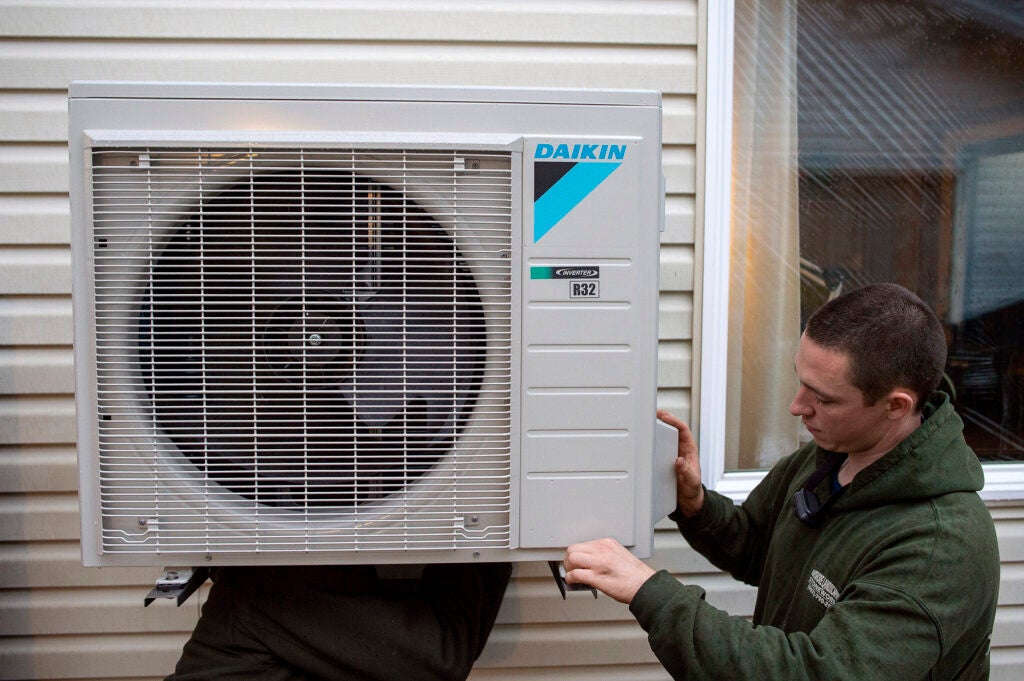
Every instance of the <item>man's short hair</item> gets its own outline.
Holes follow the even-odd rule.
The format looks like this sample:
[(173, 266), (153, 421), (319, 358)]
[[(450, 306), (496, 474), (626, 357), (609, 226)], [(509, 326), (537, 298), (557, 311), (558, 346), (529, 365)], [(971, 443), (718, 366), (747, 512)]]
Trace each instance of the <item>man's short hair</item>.
[(873, 404), (897, 387), (908, 388), (916, 394), (915, 410), (938, 388), (944, 370), (947, 351), (946, 337), (941, 324), (931, 309), (915, 294), (900, 285), (884, 283), (869, 285), (841, 295), (822, 306), (808, 320), (805, 330), (808, 339), (825, 348), (846, 354), (849, 359), (851, 383), (864, 394), (866, 404)]

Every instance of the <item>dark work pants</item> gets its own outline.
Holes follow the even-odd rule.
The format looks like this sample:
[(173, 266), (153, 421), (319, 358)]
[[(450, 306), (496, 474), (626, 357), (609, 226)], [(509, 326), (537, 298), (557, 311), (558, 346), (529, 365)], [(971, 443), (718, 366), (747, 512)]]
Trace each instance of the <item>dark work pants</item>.
[(218, 568), (213, 574), (214, 583), (197, 625), (169, 681), (226, 680), (296, 681), (303, 679), (406, 681), (435, 681), (465, 679), (484, 646), (493, 625), (512, 570), (508, 563), (427, 565), (419, 579), (381, 579), (373, 566), (253, 567)]

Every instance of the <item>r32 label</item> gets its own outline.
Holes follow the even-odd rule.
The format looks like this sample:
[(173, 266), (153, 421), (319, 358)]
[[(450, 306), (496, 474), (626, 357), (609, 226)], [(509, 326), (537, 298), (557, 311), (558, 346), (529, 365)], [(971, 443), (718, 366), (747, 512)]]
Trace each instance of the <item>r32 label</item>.
[(596, 281), (570, 281), (570, 298), (599, 298), (599, 283)]

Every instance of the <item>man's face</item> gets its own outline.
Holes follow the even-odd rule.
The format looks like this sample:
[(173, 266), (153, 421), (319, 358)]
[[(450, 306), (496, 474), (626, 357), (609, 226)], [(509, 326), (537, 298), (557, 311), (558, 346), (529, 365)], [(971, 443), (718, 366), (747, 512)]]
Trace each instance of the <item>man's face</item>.
[(798, 390), (790, 406), (790, 413), (800, 417), (818, 445), (830, 451), (852, 454), (872, 454), (883, 438), (890, 424), (886, 416), (886, 399), (879, 400), (875, 405), (865, 406), (865, 395), (849, 381), (849, 359), (847, 354), (824, 348), (802, 335), (795, 359), (795, 368), (799, 384)]

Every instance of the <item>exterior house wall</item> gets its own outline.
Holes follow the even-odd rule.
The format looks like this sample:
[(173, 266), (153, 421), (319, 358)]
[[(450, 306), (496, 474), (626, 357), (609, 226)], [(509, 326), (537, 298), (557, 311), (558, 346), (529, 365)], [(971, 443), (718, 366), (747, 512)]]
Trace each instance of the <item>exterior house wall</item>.
[[(233, 0), (167, 0), (134, 4), (110, 0), (0, 0), (0, 625), (0, 679), (156, 679), (169, 672), (198, 615), (205, 589), (179, 609), (164, 600), (144, 609), (141, 602), (159, 572), (152, 569), (83, 569), (79, 559), (70, 283), (66, 94), (72, 80), (165, 80), (377, 83), (657, 89), (663, 93), (667, 226), (663, 237), (660, 308), (659, 405), (689, 416), (696, 243), (701, 229), (697, 218), (699, 42), (703, 34), (697, 0), (512, 0), (460, 0), (237, 3)], [(645, 680), (667, 678), (625, 606), (579, 593), (562, 602), (544, 564), (518, 564), (497, 625), (471, 679)], [(1024, 508), (1011, 506), (994, 508), (1005, 563), (994, 654), (996, 679), (1017, 679), (1024, 662)], [(713, 569), (663, 521), (652, 562), (708, 589), (708, 601), (736, 615), (752, 614), (752, 591)]]

